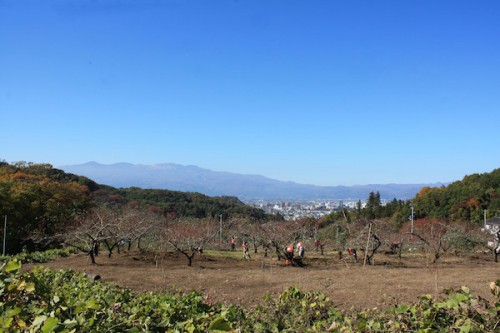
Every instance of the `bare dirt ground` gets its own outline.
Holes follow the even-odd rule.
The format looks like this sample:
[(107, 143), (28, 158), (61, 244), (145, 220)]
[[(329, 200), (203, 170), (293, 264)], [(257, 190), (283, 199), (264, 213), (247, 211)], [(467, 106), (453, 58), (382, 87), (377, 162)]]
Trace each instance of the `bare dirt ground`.
[[(45, 267), (71, 269), (100, 275), (103, 281), (109, 281), (138, 291), (195, 290), (206, 296), (209, 302), (240, 305), (246, 308), (251, 308), (259, 304), (265, 294), (277, 295), (292, 285), (304, 290), (314, 290), (323, 292), (331, 298), (339, 308), (345, 309), (355, 307), (359, 309), (376, 307), (385, 308), (393, 304), (415, 302), (421, 294), (432, 294), (437, 298), (442, 297), (444, 288), (458, 288), (465, 285), (473, 290), (475, 294), (490, 299), (489, 282), (500, 279), (500, 263), (494, 263), (492, 255), (478, 254), (460, 257), (450, 256), (441, 259), (438, 264), (430, 264), (428, 259), (423, 255), (417, 256), (403, 255), (402, 260), (393, 255), (375, 255), (375, 265), (363, 267), (363, 258), (357, 263), (348, 259), (341, 261), (336, 253), (326, 253), (323, 257), (317, 253), (307, 253), (305, 261), (306, 266), (301, 268), (285, 266), (274, 258), (264, 258), (262, 254), (252, 254), (252, 260), (243, 260), (238, 252), (223, 251), (219, 252), (206, 251), (202, 256), (196, 256), (192, 267), (188, 267), (185, 257), (176, 253), (170, 253), (160, 260), (151, 255), (134, 252), (115, 254), (110, 259), (104, 252), (96, 258), (97, 265), (89, 265), (86, 255), (77, 255), (44, 264)], [(26, 265), (24, 269), (30, 269), (31, 265)]]

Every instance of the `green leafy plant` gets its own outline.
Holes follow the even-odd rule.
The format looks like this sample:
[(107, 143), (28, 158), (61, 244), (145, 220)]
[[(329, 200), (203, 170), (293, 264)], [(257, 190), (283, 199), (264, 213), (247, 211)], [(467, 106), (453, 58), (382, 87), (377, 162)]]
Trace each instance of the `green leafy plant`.
[(337, 310), (333, 301), (321, 293), (313, 291), (304, 292), (295, 287), (288, 288), (277, 298), (266, 296), (262, 305), (247, 312), (235, 306), (210, 305), (203, 296), (195, 292), (185, 293), (138, 293), (126, 288), (120, 288), (112, 284), (92, 281), (83, 274), (67, 270), (53, 271), (39, 267), (25, 274), (20, 274), (21, 263), (20, 259), (13, 259), (0, 265), (0, 332), (68, 332), (272, 332), (497, 332), (500, 324), (500, 280), (490, 283), (491, 291), (497, 301), (493, 303), (476, 296), (466, 286), (456, 290), (448, 290), (446, 299), (437, 301), (430, 295), (422, 295), (415, 304), (398, 304), (385, 311), (374, 309), (359, 311), (355, 309), (344, 311)]

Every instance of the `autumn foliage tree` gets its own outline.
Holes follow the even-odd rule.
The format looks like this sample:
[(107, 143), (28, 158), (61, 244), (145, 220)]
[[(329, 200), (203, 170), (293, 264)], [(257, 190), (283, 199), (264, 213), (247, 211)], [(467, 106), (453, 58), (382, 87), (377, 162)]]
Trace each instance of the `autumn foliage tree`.
[(460, 181), (454, 182), (447, 186), (437, 187), (433, 188), (427, 187), (422, 188), (413, 201), (415, 206), (417, 217), (422, 218), (435, 218), (452, 221), (460, 221), (478, 225), (482, 221), (484, 209), (494, 212), (500, 210), (500, 169), (495, 169), (490, 173), (478, 174), (474, 174), (466, 176)]
[[(19, 252), (21, 245), (36, 242), (41, 239), (49, 239), (38, 235), (48, 236), (52, 235), (63, 225), (71, 221), (74, 215), (85, 210), (90, 205), (88, 193), (89, 189), (87, 185), (92, 183), (87, 178), (66, 174), (48, 164), (36, 164), (20, 162), (13, 165), (5, 164), (0, 165), (0, 212), (8, 216), (7, 243), (9, 252)], [(47, 243), (38, 243), (38, 247), (45, 247)]]

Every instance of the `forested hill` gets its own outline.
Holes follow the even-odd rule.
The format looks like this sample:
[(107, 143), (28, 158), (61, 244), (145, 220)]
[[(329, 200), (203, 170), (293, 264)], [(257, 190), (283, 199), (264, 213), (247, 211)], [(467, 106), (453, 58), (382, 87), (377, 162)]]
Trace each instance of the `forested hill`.
[[(120, 189), (98, 184), (89, 178), (68, 173), (54, 168), (49, 164), (40, 164), (21, 162), (10, 164), (0, 161), (0, 213), (2, 217), (6, 215), (8, 219), (8, 224), (16, 228), (7, 228), (7, 237), (11, 249), (18, 247), (34, 231), (45, 234), (50, 234), (63, 228), (65, 224), (71, 223), (74, 216), (94, 207), (104, 204), (108, 206), (123, 206), (129, 204), (140, 206), (156, 211), (172, 218), (179, 217), (217, 218), (222, 214), (224, 218), (231, 217), (249, 217), (257, 219), (265, 219), (266, 215), (262, 210), (247, 206), (234, 197), (211, 197), (197, 193), (190, 193), (162, 190), (143, 190), (138, 188)], [(3, 232), (3, 222), (0, 227)]]
[(423, 217), (438, 218), (448, 220), (457, 220), (469, 222), (480, 222), (483, 218), (484, 210), (488, 210), (488, 216), (492, 217), (500, 215), (500, 168), (488, 173), (467, 175), (461, 181), (457, 181), (445, 187), (438, 187), (434, 188), (426, 187), (422, 188), (413, 201), (416, 211), (417, 217)]
[(328, 220), (345, 219), (347, 213), (354, 219), (363, 217), (369, 220), (378, 219), (390, 221), (396, 226), (400, 226), (407, 222), (413, 208), (415, 219), (438, 219), (450, 222), (462, 222), (474, 225), (478, 225), (483, 222), (485, 209), (488, 218), (500, 216), (500, 169), (496, 169), (489, 173), (467, 175), (460, 181), (454, 182), (447, 186), (437, 187), (423, 187), (413, 199), (404, 201), (394, 199), (385, 205), (381, 203), (380, 193), (370, 193), (365, 208), (361, 209), (361, 202), (359, 202), (356, 210), (348, 212), (340, 211), (329, 215)]
[[(49, 164), (38, 164), (21, 162), (14, 164), (8, 164), (4, 162), (0, 164), (0, 180), (2, 187), (2, 203), (10, 202), (9, 207), (16, 207), (15, 200), (22, 198), (22, 202), (29, 203), (33, 206), (42, 205), (36, 209), (38, 214), (52, 205), (63, 206), (71, 201), (74, 208), (82, 209), (90, 205), (107, 204), (124, 204), (134, 201), (142, 204), (155, 206), (162, 209), (166, 215), (178, 217), (215, 217), (221, 214), (225, 216), (246, 216), (260, 219), (265, 218), (264, 211), (246, 205), (236, 197), (227, 196), (213, 197), (194, 192), (182, 192), (178, 191), (141, 189), (135, 187), (118, 189), (111, 186), (98, 184), (89, 178), (64, 172), (54, 168)], [(69, 189), (77, 192), (78, 198), (68, 193)]]
[(236, 197), (227, 196), (217, 197), (212, 197), (194, 192), (186, 192), (152, 189), (142, 189), (135, 187), (118, 189), (108, 186), (101, 186), (103, 191), (111, 196), (105, 196), (105, 200), (133, 202), (139, 202), (157, 207), (163, 210), (167, 217), (189, 217), (204, 218), (206, 217), (215, 218), (222, 214), (225, 218), (229, 216), (243, 216), (258, 219), (266, 219), (264, 211), (253, 207), (247, 206)]

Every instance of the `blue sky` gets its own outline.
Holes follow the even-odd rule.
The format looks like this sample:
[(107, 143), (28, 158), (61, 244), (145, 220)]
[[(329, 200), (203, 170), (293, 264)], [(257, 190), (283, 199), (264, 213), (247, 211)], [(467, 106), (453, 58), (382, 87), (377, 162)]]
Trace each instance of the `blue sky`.
[(0, 0), (0, 158), (8, 162), (23, 161), (47, 163), (57, 166), (95, 161), (102, 163), (130, 162), (136, 164), (175, 163), (246, 174), (259, 174), (273, 178), (317, 185), (343, 185), (385, 183), (427, 183), (459, 180), (466, 174), (489, 172), (500, 166), (500, 1), (264, 1), (82, 0), (52, 1)]

